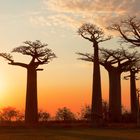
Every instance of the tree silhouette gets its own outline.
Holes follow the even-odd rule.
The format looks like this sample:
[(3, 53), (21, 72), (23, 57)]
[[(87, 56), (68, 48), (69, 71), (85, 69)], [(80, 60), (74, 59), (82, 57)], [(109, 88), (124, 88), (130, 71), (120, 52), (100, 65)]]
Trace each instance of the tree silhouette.
[(137, 109), (138, 107), (137, 114), (137, 125), (139, 128), (140, 124), (140, 106), (139, 102), (140, 98), (140, 89), (138, 89), (136, 90), (137, 96)]
[(61, 108), (58, 108), (57, 113), (56, 111), (55, 119), (57, 120), (64, 121), (68, 121), (75, 120), (76, 119), (74, 113), (72, 112), (71, 111), (69, 108), (65, 107)]
[(121, 23), (117, 23), (113, 24), (109, 27), (107, 27), (111, 30), (116, 31), (121, 35), (122, 41), (126, 43), (130, 43), (131, 45), (136, 47), (140, 47), (140, 20), (136, 17), (129, 17), (126, 19), (119, 22)]
[(21, 113), (23, 112), (21, 112), (15, 108), (13, 107), (4, 107), (6, 108), (2, 108), (0, 112), (0, 121), (10, 122), (13, 121), (23, 121), (24, 115)]
[(86, 105), (82, 107), (80, 113), (80, 119), (83, 120), (89, 120), (90, 122), (91, 118), (91, 106), (87, 105)]
[(94, 50), (94, 57), (93, 74), (93, 82), (92, 93), (92, 97), (91, 114), (91, 120), (97, 122), (102, 118), (102, 103), (101, 86), (101, 81), (100, 72), (99, 59), (98, 55), (99, 47), (99, 43), (109, 40), (111, 38), (110, 36), (106, 37), (102, 29), (101, 29), (95, 25), (88, 23), (84, 23), (78, 30), (78, 34), (83, 38), (91, 42)]
[(40, 122), (47, 122), (51, 117), (51, 116), (48, 112), (40, 110), (39, 109), (38, 117)]
[[(109, 104), (110, 120), (113, 121), (120, 121), (121, 119), (121, 73), (125, 71), (128, 71), (128, 66), (136, 61), (135, 58), (135, 53), (130, 54), (123, 49), (111, 50), (104, 49), (100, 49), (100, 56), (99, 63), (103, 66), (104, 66), (107, 71), (108, 71), (109, 79)], [(83, 57), (78, 59), (87, 61), (94, 62), (94, 56), (93, 54), (85, 53), (77, 53)], [(131, 59), (129, 60), (127, 59), (125, 55)]]
[(31, 56), (31, 61), (27, 64), (19, 62), (15, 62), (12, 57), (11, 54), (4, 53), (0, 53), (0, 57), (1, 56), (7, 60), (8, 60), (10, 65), (20, 66), (27, 69), (27, 82), (26, 99), (25, 116), (25, 122), (29, 124), (33, 124), (38, 122), (38, 112), (37, 95), (37, 71), (44, 70), (37, 67), (40, 65), (47, 64), (53, 59), (57, 56), (51, 51), (53, 50), (46, 48), (47, 44), (44, 44), (42, 43), (38, 40), (37, 40), (33, 42), (31, 41), (25, 41), (24, 44), (26, 44), (15, 48), (14, 48), (12, 52), (22, 53), (20, 54)]
[[(122, 20), (118, 23), (115, 23), (111, 25), (112, 26), (108, 27), (108, 29), (118, 32), (120, 35), (122, 44), (123, 43), (127, 43), (131, 44), (132, 47), (140, 47), (140, 19), (139, 19), (136, 17), (129, 17), (126, 19)], [(139, 68), (135, 67), (131, 69), (130, 70), (130, 83), (131, 87), (130, 85), (131, 90), (130, 88), (131, 100), (131, 112), (134, 119), (135, 119), (137, 107), (136, 106), (136, 90), (135, 75), (138, 71)]]
[[(130, 105), (131, 109), (131, 114), (133, 121), (136, 121), (138, 108), (137, 105), (137, 96), (136, 89), (137, 91), (136, 86), (136, 80), (138, 80), (137, 76), (135, 75), (140, 71), (140, 67), (139, 63), (140, 59), (138, 54), (137, 57), (135, 53), (136, 58), (135, 56), (135, 58), (136, 62), (129, 66), (128, 67), (127, 69), (129, 70), (130, 74), (124, 77), (125, 80), (128, 80), (130, 77), (130, 101), (131, 105), (130, 103), (131, 107)], [(132, 59), (126, 55), (125, 55), (128, 60)]]

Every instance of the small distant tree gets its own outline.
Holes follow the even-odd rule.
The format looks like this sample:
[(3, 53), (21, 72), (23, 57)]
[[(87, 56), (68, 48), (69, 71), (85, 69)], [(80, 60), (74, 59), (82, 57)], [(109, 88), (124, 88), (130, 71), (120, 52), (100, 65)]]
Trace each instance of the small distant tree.
[(65, 121), (75, 120), (75, 116), (73, 112), (68, 108), (66, 107), (62, 107), (64, 108), (59, 108), (56, 113), (55, 118), (56, 120)]
[(44, 122), (48, 121), (50, 118), (51, 117), (49, 113), (45, 111), (40, 110), (38, 114), (39, 121)]
[(108, 102), (104, 101), (102, 102), (103, 112), (103, 118), (105, 122), (109, 121), (109, 106)]
[(1, 109), (0, 118), (1, 121), (9, 121), (7, 122), (16, 121), (23, 121), (24, 116), (23, 113), (22, 113), (18, 110), (16, 108), (10, 107), (6, 107)]
[(8, 64), (16, 66), (19, 66), (27, 69), (27, 82), (26, 99), (25, 116), (25, 123), (30, 124), (34, 124), (38, 122), (38, 111), (37, 94), (37, 71), (44, 70), (39, 68), (37, 68), (41, 65), (47, 64), (54, 58), (56, 58), (56, 55), (51, 51), (53, 50), (46, 48), (47, 44), (46, 43), (42, 43), (38, 40), (37, 40), (33, 42), (31, 41), (26, 41), (23, 43), (25, 44), (18, 47), (14, 48), (12, 52), (21, 53), (19, 54), (30, 56), (31, 58), (30, 62), (28, 64), (19, 62), (15, 62), (12, 57), (11, 54), (4, 53), (0, 53), (0, 56), (4, 58), (10, 62)]
[(23, 112), (19, 112), (19, 113), (16, 118), (16, 121), (19, 122), (24, 121), (25, 116)]
[(86, 105), (81, 108), (80, 117), (81, 120), (90, 120), (91, 118), (91, 107), (88, 105)]
[[(88, 105), (84, 105), (86, 106), (82, 107), (80, 114), (80, 119), (83, 120), (90, 120), (91, 112), (91, 107)], [(103, 113), (103, 119), (104, 121), (108, 121), (109, 119), (109, 104), (105, 101), (103, 101), (102, 103), (102, 107), (103, 111), (102, 109)]]

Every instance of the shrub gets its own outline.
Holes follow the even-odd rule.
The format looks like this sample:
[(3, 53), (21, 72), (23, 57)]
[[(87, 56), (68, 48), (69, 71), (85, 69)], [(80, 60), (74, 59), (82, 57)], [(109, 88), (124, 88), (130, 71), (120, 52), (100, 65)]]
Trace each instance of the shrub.
[(61, 108), (59, 108), (56, 113), (55, 118), (57, 120), (66, 121), (75, 120), (75, 116), (73, 112), (71, 112), (71, 110), (69, 108), (65, 107)]

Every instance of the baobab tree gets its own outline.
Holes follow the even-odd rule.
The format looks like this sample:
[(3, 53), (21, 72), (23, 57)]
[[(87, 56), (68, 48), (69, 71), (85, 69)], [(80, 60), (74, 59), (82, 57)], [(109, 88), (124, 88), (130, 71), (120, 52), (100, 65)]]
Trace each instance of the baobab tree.
[(126, 76), (124, 76), (125, 81), (126, 80), (130, 79), (130, 109), (133, 122), (134, 121), (136, 121), (137, 115), (137, 108), (138, 110), (137, 106), (137, 102), (136, 87), (136, 80), (138, 80), (137, 76), (135, 75), (139, 72), (139, 68), (135, 67), (131, 68), (130, 69), (130, 74)]
[(7, 60), (8, 60), (10, 65), (20, 66), (27, 69), (27, 82), (26, 99), (25, 116), (25, 123), (30, 124), (34, 124), (38, 122), (38, 111), (37, 94), (37, 71), (44, 70), (37, 67), (41, 66), (39, 65), (47, 64), (54, 58), (56, 58), (56, 55), (51, 51), (53, 50), (46, 48), (47, 44), (44, 44), (42, 43), (38, 40), (37, 40), (33, 42), (31, 41), (25, 41), (24, 44), (26, 45), (24, 45), (14, 48), (12, 52), (14, 52), (21, 53), (21, 54), (30, 56), (31, 58), (30, 62), (28, 64), (20, 62), (15, 62), (11, 54), (4, 53), (0, 53), (0, 57), (1, 56)]
[(140, 124), (140, 106), (139, 102), (140, 98), (139, 100), (140, 96), (140, 89), (138, 89), (136, 90), (137, 94), (137, 106), (138, 110), (137, 111), (137, 125), (139, 128)]
[[(115, 23), (114, 23), (107, 28), (113, 31), (116, 31), (118, 34), (119, 32), (119, 34), (121, 38), (121, 42), (124, 43), (130, 44), (130, 46), (134, 48), (135, 47), (140, 47), (140, 19), (139, 19), (136, 17), (128, 17), (128, 18)], [(137, 67), (136, 69), (134, 68), (135, 69), (130, 69), (130, 83), (131, 87), (130, 85), (131, 91), (130, 89), (131, 97), (131, 112), (133, 117), (135, 118), (136, 110), (137, 110), (136, 103), (136, 94), (135, 75), (137, 72)]]
[[(127, 71), (127, 66), (131, 64), (135, 61), (135, 57), (130, 56), (130, 53), (129, 56), (130, 57), (132, 57), (131, 59), (132, 60), (127, 60), (124, 55), (124, 50), (120, 49), (114, 50), (100, 49), (100, 54), (99, 63), (108, 71), (109, 79), (109, 106), (110, 120), (114, 122), (120, 121), (121, 119), (121, 73), (125, 71)], [(77, 53), (83, 57), (78, 59), (87, 61), (94, 62), (94, 56), (93, 54), (85, 53)]]
[(118, 32), (120, 35), (122, 42), (129, 43), (132, 45), (130, 46), (136, 47), (140, 47), (140, 19), (139, 19), (136, 17), (128, 17), (128, 18), (121, 21), (117, 23), (117, 22), (113, 24), (109, 27), (108, 28), (108, 29)]
[(112, 38), (110, 36), (106, 37), (102, 29), (98, 27), (95, 25), (88, 23), (84, 23), (78, 30), (78, 34), (83, 38), (91, 42), (92, 44), (93, 49), (94, 53), (94, 57), (93, 74), (93, 80), (92, 93), (92, 97), (91, 114), (91, 121), (98, 122), (102, 116), (102, 103), (101, 86), (101, 79), (100, 72), (99, 59), (98, 55), (99, 47), (99, 43), (106, 41)]
[(130, 78), (130, 105), (131, 113), (133, 121), (136, 121), (138, 108), (137, 105), (137, 96), (136, 89), (137, 91), (136, 84), (136, 80), (138, 80), (137, 74), (138, 74), (140, 70), (140, 66), (139, 61), (140, 61), (139, 54), (136, 52), (132, 54), (134, 54), (131, 58), (129, 54), (128, 56), (124, 50), (124, 56), (127, 58), (125, 59), (131, 60), (134, 55), (135, 57), (135, 63), (134, 63), (130, 65), (128, 65), (127, 70), (128, 70), (130, 74), (126, 76), (124, 76), (124, 79), (127, 80)]

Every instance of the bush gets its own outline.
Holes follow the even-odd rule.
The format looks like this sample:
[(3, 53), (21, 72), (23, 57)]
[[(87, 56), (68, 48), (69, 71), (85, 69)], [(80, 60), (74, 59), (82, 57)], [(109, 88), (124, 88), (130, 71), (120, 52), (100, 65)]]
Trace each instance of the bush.
[(91, 116), (91, 107), (89, 105), (85, 105), (85, 106), (81, 108), (80, 117), (81, 120), (90, 120)]
[(59, 108), (56, 113), (55, 118), (57, 120), (66, 121), (75, 120), (76, 119), (74, 113), (72, 112), (71, 111), (69, 108), (65, 107), (61, 108)]
[(109, 106), (108, 102), (104, 101), (102, 103), (102, 107), (103, 111), (102, 109), (103, 113), (103, 119), (105, 122), (109, 121)]
[(39, 121), (44, 122), (48, 121), (50, 118), (50, 114), (47, 112), (40, 110), (38, 114), (38, 117)]
[(9, 121), (7, 122), (16, 121), (23, 121), (24, 117), (23, 113), (20, 112), (20, 111), (13, 107), (4, 107), (6, 108), (2, 108), (0, 114), (0, 120), (3, 121)]

